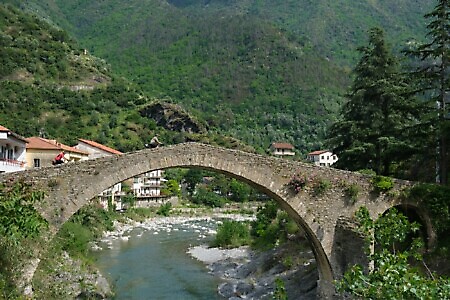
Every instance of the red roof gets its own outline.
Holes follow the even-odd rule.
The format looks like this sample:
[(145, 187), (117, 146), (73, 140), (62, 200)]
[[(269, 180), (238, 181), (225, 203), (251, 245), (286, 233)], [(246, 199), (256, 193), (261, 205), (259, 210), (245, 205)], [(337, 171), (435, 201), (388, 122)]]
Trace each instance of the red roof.
[(276, 148), (277, 149), (288, 149), (293, 150), (294, 148), (294, 146), (292, 144), (288, 143), (282, 143), (274, 142), (273, 144), (272, 142), (272, 147)]
[(318, 151), (314, 151), (307, 154), (312, 156), (316, 155), (319, 155), (330, 151), (328, 150), (316, 150)]
[(57, 150), (63, 150), (65, 151), (88, 155), (88, 153), (84, 151), (82, 151), (73, 147), (68, 146), (58, 142), (56, 140), (52, 140), (39, 137), (31, 137), (26, 140), (28, 140), (27, 149), (36, 149)]
[(27, 142), (26, 138), (21, 136), (20, 135), (13, 132), (7, 128), (1, 125), (0, 126), (0, 132), (6, 132), (11, 135), (17, 139), (24, 141), (22, 142)]
[(97, 148), (104, 151), (114, 154), (121, 154), (123, 153), (119, 151), (109, 147), (101, 144), (94, 141), (92, 141), (84, 139), (80, 139), (78, 140), (84, 143)]

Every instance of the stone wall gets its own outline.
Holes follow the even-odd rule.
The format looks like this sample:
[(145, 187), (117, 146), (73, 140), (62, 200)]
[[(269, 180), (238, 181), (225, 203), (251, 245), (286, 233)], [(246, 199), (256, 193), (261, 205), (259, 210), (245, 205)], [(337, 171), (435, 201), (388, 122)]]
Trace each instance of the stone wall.
[[(318, 265), (321, 279), (330, 282), (343, 270), (342, 266), (351, 263), (346, 256), (341, 255), (347, 251), (341, 247), (347, 244), (346, 238), (352, 240), (340, 219), (349, 220), (360, 206), (366, 206), (373, 217), (400, 203), (400, 198), (374, 192), (369, 177), (361, 174), (273, 157), (259, 155), (196, 143), (185, 143), (176, 145), (127, 153), (119, 156), (110, 156), (96, 159), (65, 164), (58, 166), (0, 175), (0, 181), (9, 182), (20, 180), (30, 183), (37, 189), (45, 191), (46, 199), (35, 208), (48, 220), (55, 233), (65, 221), (74, 213), (102, 191), (117, 183), (152, 170), (178, 167), (197, 168), (215, 171), (248, 183), (270, 196), (304, 229), (313, 249)], [(308, 179), (308, 185), (297, 193), (290, 187), (289, 182), (294, 175), (301, 175)], [(350, 201), (345, 191), (348, 185), (358, 185), (359, 192), (356, 198)], [(329, 182), (328, 187), (318, 195), (314, 187), (318, 181)], [(396, 180), (393, 194), (410, 185), (409, 182)], [(337, 243), (336, 237), (344, 240)]]

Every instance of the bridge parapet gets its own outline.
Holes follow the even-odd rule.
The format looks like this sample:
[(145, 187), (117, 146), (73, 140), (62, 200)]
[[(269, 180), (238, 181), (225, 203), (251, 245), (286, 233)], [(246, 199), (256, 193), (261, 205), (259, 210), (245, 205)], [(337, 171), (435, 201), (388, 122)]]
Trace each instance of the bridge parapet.
[[(321, 279), (331, 282), (334, 277), (332, 265), (336, 263), (332, 256), (332, 250), (335, 243), (335, 228), (339, 218), (351, 218), (360, 206), (367, 206), (373, 218), (401, 202), (399, 198), (373, 192), (369, 176), (285, 159), (255, 154), (197, 143), (185, 143), (175, 145), (137, 151), (117, 156), (110, 156), (91, 160), (69, 163), (53, 167), (42, 168), (0, 175), (0, 182), (11, 182), (19, 180), (32, 184), (35, 188), (45, 192), (46, 197), (36, 208), (48, 221), (55, 232), (78, 210), (105, 189), (117, 183), (152, 170), (180, 167), (205, 169), (222, 173), (248, 183), (275, 199), (305, 231), (310, 241), (317, 260)], [(297, 192), (291, 188), (290, 183), (294, 175), (301, 175), (310, 182), (305, 188)], [(350, 202), (344, 190), (350, 185), (358, 185), (359, 193), (355, 200)], [(328, 182), (329, 184), (320, 194), (314, 191), (314, 182)], [(396, 180), (395, 187), (397, 191), (412, 184), (408, 182)]]

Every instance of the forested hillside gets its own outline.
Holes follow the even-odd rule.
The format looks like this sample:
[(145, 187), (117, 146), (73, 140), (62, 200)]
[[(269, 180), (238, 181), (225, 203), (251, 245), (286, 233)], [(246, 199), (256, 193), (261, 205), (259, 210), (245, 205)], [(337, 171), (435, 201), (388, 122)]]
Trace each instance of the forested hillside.
[(155, 128), (155, 122), (140, 116), (136, 107), (146, 101), (142, 93), (128, 82), (113, 75), (104, 61), (86, 53), (64, 32), (32, 16), (8, 6), (0, 5), (0, 123), (23, 136), (41, 135), (70, 144), (75, 143), (77, 138), (90, 138), (125, 151), (141, 148), (148, 137), (150, 129)]
[(401, 49), (408, 39), (423, 37), (423, 15), (432, 5), (433, 1), (362, 1), (358, 3), (348, 0), (288, 1), (278, 4), (272, 1), (193, 0), (185, 1), (134, 0), (130, 1), (68, 1), (62, 0), (26, 1), (9, 0), (24, 9), (39, 15), (67, 30), (91, 53), (106, 60), (115, 72), (133, 81), (151, 97), (170, 99), (200, 119), (206, 120), (210, 130), (241, 139), (263, 152), (272, 141), (292, 142), (301, 153), (322, 147), (329, 124), (334, 120), (350, 82), (350, 72), (357, 57), (356, 47), (364, 43), (367, 29), (376, 25), (386, 27), (390, 41), (395, 41), (396, 49)]

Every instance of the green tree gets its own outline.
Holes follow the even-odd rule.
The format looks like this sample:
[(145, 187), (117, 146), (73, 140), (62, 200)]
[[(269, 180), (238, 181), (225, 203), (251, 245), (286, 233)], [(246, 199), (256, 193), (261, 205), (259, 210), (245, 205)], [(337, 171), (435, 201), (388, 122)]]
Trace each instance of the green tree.
[(225, 203), (225, 199), (220, 196), (206, 187), (205, 186), (201, 186), (196, 189), (195, 195), (194, 193), (191, 198), (192, 203), (201, 204), (211, 207), (222, 207)]
[(185, 174), (184, 179), (187, 185), (187, 189), (190, 194), (191, 194), (195, 191), (196, 185), (202, 181), (203, 177), (203, 173), (201, 170), (197, 169), (189, 169), (187, 173)]
[[(431, 273), (428, 278), (408, 264), (412, 260), (419, 261), (423, 259), (420, 253), (423, 243), (420, 239), (415, 239), (408, 247), (404, 246), (406, 241), (411, 237), (411, 233), (416, 232), (419, 228), (418, 224), (409, 222), (405, 216), (392, 209), (375, 221), (370, 218), (368, 210), (364, 206), (357, 211), (356, 216), (360, 224), (359, 229), (366, 239), (369, 258), (373, 265), (369, 272), (365, 272), (362, 266), (356, 265), (344, 274), (344, 278), (336, 284), (340, 292), (348, 292), (362, 299), (450, 299), (450, 280), (443, 278), (437, 278)], [(369, 249), (376, 249), (372, 254)], [(399, 242), (404, 247), (399, 247)]]
[(248, 223), (230, 220), (226, 220), (218, 226), (217, 233), (214, 240), (211, 242), (211, 246), (214, 247), (235, 248), (240, 246), (249, 244), (250, 240), (250, 236)]
[(249, 199), (253, 191), (251, 187), (247, 184), (243, 182), (241, 182), (235, 179), (232, 179), (229, 186), (231, 195), (231, 200), (238, 202), (247, 202)]
[(339, 156), (338, 166), (354, 170), (370, 168), (375, 170), (377, 174), (387, 175), (391, 173), (392, 165), (397, 162), (412, 154), (414, 150), (412, 146), (408, 144), (408, 137), (409, 127), (416, 123), (416, 119), (414, 113), (415, 105), (411, 98), (404, 96), (407, 86), (399, 71), (397, 58), (393, 56), (385, 42), (383, 30), (374, 28), (369, 31), (369, 45), (358, 49), (362, 56), (354, 71), (355, 77), (351, 90), (347, 96), (348, 100), (341, 109), (342, 119), (332, 125), (328, 141)]
[(425, 18), (431, 19), (427, 26), (428, 32), (429, 42), (421, 44), (415, 49), (406, 52), (417, 57), (422, 61), (414, 73), (416, 79), (418, 79), (417, 91), (426, 94), (432, 104), (436, 103), (438, 106), (435, 128), (437, 129), (439, 154), (438, 181), (443, 184), (448, 183), (448, 167), (449, 161), (448, 157), (449, 153), (448, 145), (450, 137), (450, 125), (449, 116), (450, 111), (448, 107), (450, 99), (450, 18), (450, 4), (449, 0), (439, 0), (433, 11), (425, 15)]

